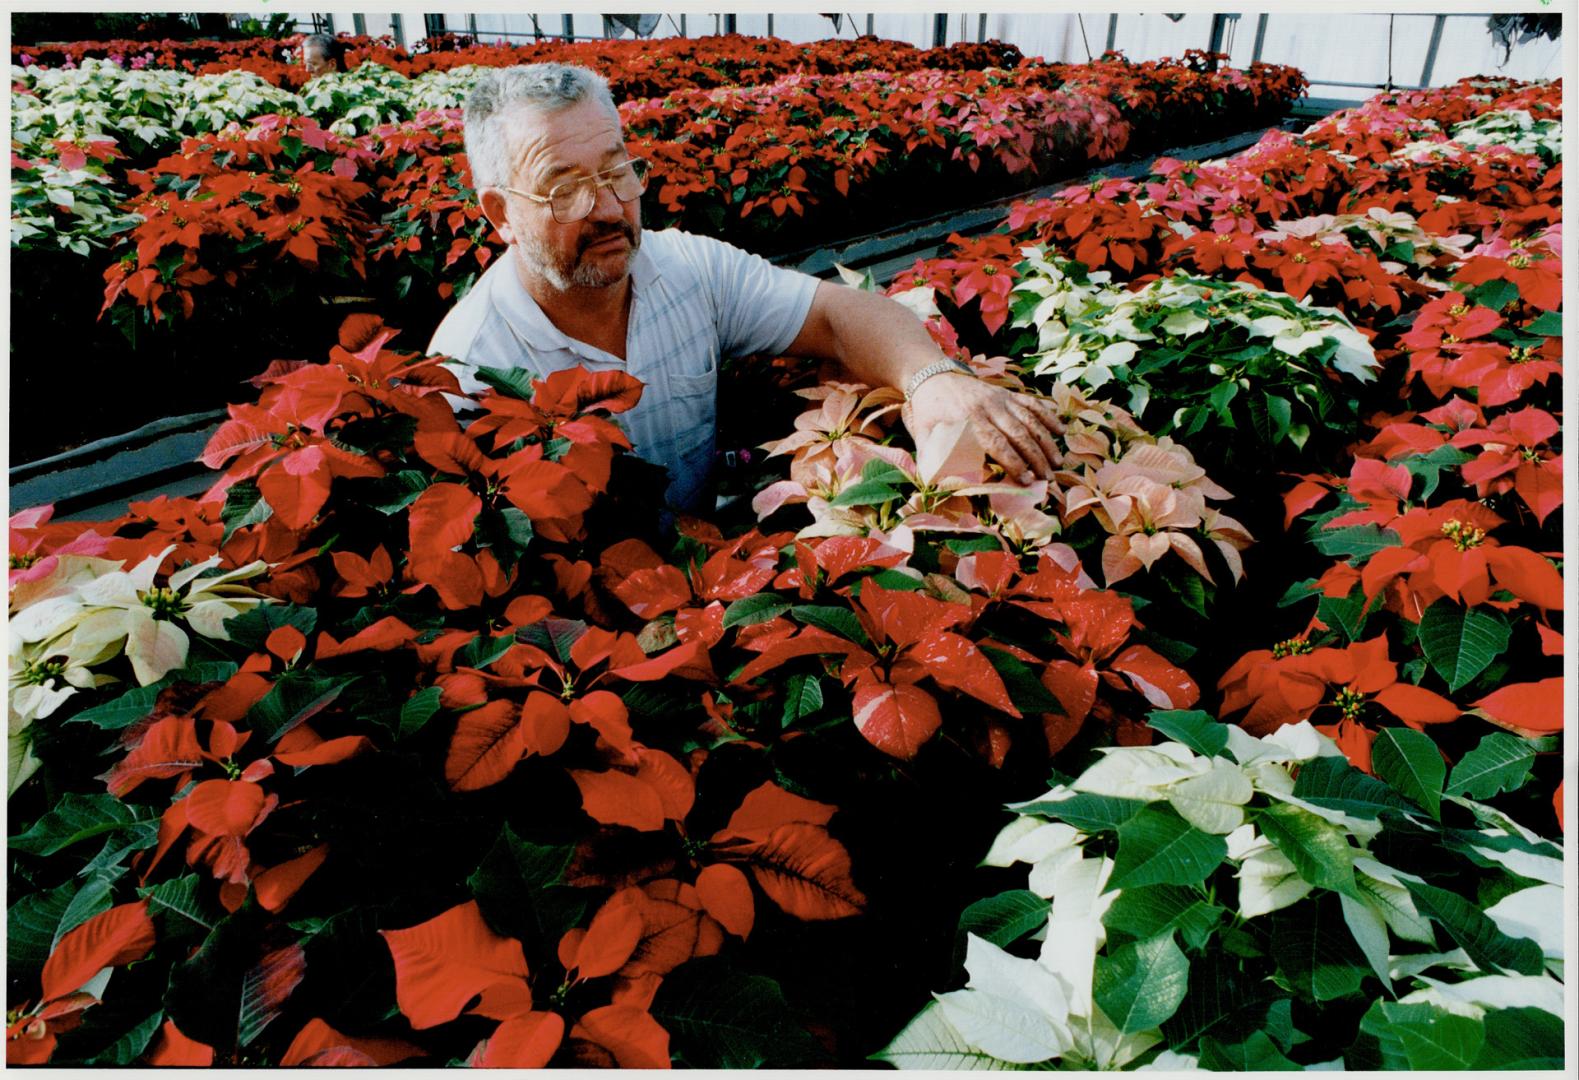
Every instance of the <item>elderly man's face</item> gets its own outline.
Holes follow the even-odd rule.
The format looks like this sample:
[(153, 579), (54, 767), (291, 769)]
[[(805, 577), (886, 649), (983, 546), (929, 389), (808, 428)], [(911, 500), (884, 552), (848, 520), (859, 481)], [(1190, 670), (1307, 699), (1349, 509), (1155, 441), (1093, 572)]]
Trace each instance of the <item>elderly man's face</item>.
[[(505, 196), (509, 231), (505, 238), (515, 244), (528, 269), (562, 292), (574, 286), (600, 288), (616, 284), (626, 277), (641, 237), (639, 198), (623, 204), (608, 186), (598, 187), (592, 210), (583, 219), (565, 224), (555, 220), (549, 205), (510, 195)], [(526, 109), (518, 115), (512, 134), (513, 166), (510, 187), (547, 197), (557, 186), (607, 171), (627, 158), (619, 120), (596, 102), (585, 102), (549, 113)]]
[(310, 76), (316, 76), (328, 73), (333, 70), (333, 65), (328, 56), (323, 50), (310, 46), (304, 46), (302, 53), (303, 66)]

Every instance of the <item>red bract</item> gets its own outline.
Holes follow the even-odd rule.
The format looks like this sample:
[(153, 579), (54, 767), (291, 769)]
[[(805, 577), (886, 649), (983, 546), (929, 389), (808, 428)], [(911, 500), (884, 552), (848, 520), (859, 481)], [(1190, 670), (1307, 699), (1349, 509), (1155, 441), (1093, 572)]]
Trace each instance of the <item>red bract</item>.
[(1398, 681), (1396, 666), (1388, 657), (1386, 638), (1377, 638), (1343, 648), (1312, 648), (1300, 638), (1272, 650), (1257, 650), (1245, 655), (1226, 672), (1220, 682), (1225, 714), (1248, 710), (1239, 722), (1254, 734), (1265, 735), (1284, 725), (1311, 718), (1335, 725), (1341, 720), (1355, 721), (1370, 702), (1414, 728), (1455, 720), (1462, 712), (1454, 703), (1432, 692)]
[(498, 936), (485, 925), (476, 902), (467, 902), (409, 929), (381, 931), (394, 964), (397, 998), (401, 1011), (415, 1029), (429, 1028), (456, 1018), (463, 1011), (502, 1020), (530, 1012), (532, 1005), (526, 962), (519, 941)]

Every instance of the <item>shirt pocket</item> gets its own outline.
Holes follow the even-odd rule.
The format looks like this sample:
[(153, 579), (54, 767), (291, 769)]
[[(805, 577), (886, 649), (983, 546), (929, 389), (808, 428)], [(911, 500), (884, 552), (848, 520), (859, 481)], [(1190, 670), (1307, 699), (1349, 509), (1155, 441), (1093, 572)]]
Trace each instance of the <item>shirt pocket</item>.
[(716, 423), (716, 405), (719, 371), (719, 349), (716, 340), (709, 340), (700, 348), (680, 354), (685, 360), (668, 374), (670, 399), (668, 411), (676, 462), (688, 473), (704, 474), (710, 469), (714, 450)]

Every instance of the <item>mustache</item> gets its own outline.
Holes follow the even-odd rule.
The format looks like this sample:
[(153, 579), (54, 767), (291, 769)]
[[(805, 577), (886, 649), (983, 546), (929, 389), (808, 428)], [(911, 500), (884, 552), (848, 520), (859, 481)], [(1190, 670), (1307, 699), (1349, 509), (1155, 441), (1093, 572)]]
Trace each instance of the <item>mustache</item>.
[(583, 251), (599, 243), (618, 237), (624, 238), (633, 248), (636, 243), (635, 230), (627, 224), (622, 222), (600, 230), (586, 237), (580, 246)]

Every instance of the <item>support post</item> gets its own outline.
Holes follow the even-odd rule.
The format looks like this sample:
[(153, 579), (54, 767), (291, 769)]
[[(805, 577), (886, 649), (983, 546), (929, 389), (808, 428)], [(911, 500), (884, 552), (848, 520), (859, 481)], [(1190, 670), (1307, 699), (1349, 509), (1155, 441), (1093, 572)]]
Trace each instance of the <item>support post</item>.
[(774, 17), (772, 13), (766, 15), (767, 23), (767, 36), (771, 38), (774, 34)]
[(986, 40), (987, 20), (987, 13), (979, 14), (977, 36), (977, 42), (982, 43)]
[(1261, 61), (1269, 15), (1264, 13), (1258, 16), (1256, 35), (1252, 56), (1252, 64)]
[(324, 14), (322, 17), (322, 32), (332, 36), (336, 33), (332, 14)]
[(868, 13), (866, 17), (866, 28), (865, 32), (866, 36), (874, 36), (874, 14)]
[[(1225, 38), (1227, 27), (1231, 17), (1224, 14), (1219, 13), (1213, 15), (1212, 20), (1210, 40), (1207, 51), (1212, 54), (1220, 53)], [(1210, 70), (1216, 70), (1218, 63), (1214, 58), (1210, 63)]]
[(725, 34), (735, 34), (737, 31), (737, 17), (734, 13), (724, 14), (723, 21)]
[(402, 17), (398, 14), (390, 14), (391, 32), (397, 47), (403, 47), (406, 45)]
[(1110, 15), (1105, 51), (1110, 52), (1114, 50), (1116, 43), (1116, 34), (1119, 16), (1116, 12)]
[(1447, 15), (1438, 14), (1435, 18), (1431, 37), (1429, 43), (1419, 83), (1423, 87), (1429, 87), (1440, 45)]
[(936, 14), (934, 18), (934, 24), (933, 43), (934, 47), (941, 48), (946, 44), (948, 28), (948, 14)]
[(679, 32), (681, 37), (683, 38), (688, 36), (687, 29), (687, 16), (682, 13), (679, 17)]
[(562, 36), (564, 41), (571, 42), (574, 40), (574, 17), (570, 14), (562, 15)]
[(355, 35), (361, 37), (367, 34), (365, 14), (357, 13), (353, 15), (353, 31)]

